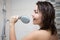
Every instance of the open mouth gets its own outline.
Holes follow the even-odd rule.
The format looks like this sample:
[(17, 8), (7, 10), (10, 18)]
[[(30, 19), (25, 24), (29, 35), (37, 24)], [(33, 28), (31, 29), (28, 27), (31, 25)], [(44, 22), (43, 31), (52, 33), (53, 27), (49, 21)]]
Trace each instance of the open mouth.
[(36, 20), (34, 17), (33, 20)]

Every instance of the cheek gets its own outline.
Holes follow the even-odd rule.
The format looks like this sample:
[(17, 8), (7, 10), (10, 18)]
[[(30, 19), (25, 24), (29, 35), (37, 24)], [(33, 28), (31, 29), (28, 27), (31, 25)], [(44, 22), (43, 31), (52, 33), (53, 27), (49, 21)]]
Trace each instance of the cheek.
[(42, 18), (42, 15), (38, 15), (40, 14), (36, 15), (36, 18), (40, 20), (41, 22)]
[(41, 18), (40, 17), (39, 14), (36, 14), (35, 17), (37, 19)]
[(38, 18), (38, 23), (41, 24), (42, 22), (42, 15), (39, 15)]
[(42, 23), (42, 18), (40, 16), (38, 19), (39, 24), (40, 23)]
[(37, 22), (40, 24), (42, 23), (42, 15), (36, 15)]

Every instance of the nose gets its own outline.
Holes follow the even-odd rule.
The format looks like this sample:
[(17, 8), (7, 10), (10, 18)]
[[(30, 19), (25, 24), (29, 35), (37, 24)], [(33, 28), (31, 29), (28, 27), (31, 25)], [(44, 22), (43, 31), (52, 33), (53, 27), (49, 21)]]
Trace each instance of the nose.
[(34, 13), (33, 12), (32, 17), (34, 17)]

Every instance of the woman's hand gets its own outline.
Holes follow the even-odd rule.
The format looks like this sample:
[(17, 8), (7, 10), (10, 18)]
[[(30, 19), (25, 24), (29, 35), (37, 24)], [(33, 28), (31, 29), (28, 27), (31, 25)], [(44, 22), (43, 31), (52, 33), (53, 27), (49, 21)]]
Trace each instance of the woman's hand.
[(10, 27), (10, 33), (9, 31), (10, 35), (10, 40), (16, 40), (15, 28), (15, 24), (18, 20), (18, 16), (12, 16), (9, 21)]
[(9, 21), (11, 25), (12, 24), (15, 24), (18, 20), (18, 16), (12, 16)]

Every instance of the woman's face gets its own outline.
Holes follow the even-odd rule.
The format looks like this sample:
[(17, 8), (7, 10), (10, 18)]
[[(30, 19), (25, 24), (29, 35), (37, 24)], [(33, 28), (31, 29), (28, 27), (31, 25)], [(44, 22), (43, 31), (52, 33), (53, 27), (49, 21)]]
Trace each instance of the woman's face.
[(41, 25), (42, 23), (42, 14), (43, 13), (39, 12), (38, 7), (36, 4), (34, 11), (33, 15), (32, 13), (33, 20), (33, 24)]

